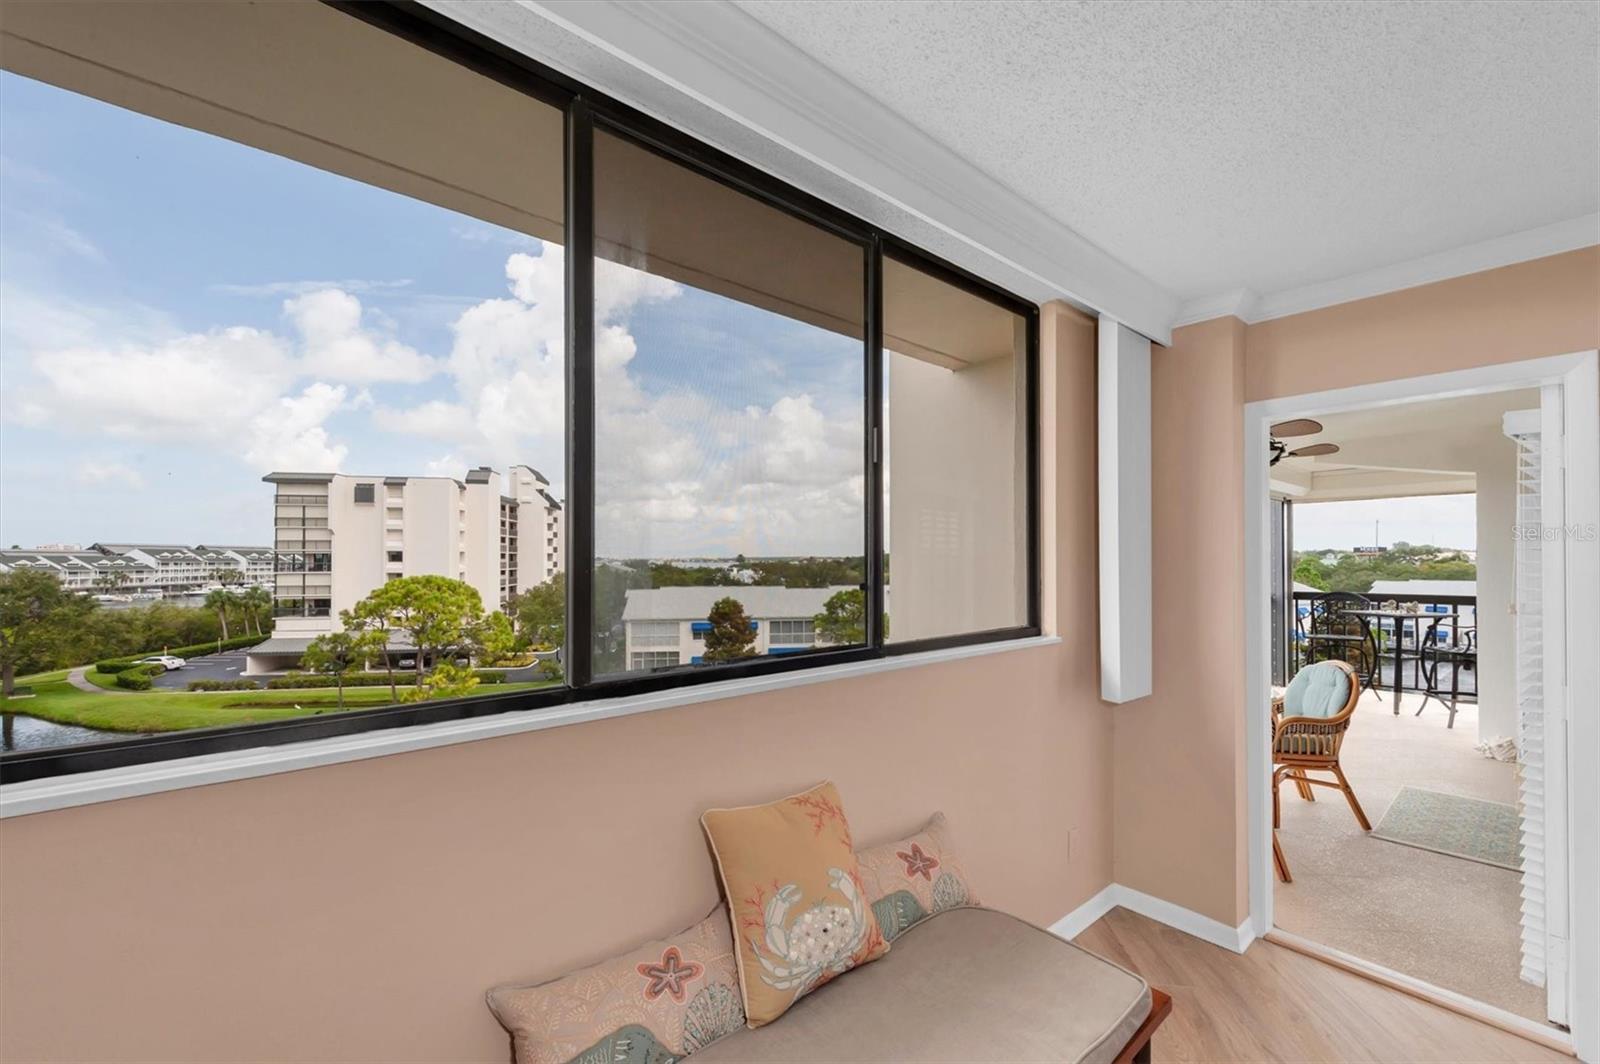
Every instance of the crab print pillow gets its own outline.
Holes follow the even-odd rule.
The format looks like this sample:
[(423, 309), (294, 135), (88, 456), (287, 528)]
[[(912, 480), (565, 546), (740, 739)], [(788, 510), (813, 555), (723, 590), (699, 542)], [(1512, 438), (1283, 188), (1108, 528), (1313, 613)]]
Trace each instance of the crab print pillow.
[(486, 996), (490, 1009), (511, 1035), (517, 1064), (670, 1064), (745, 1025), (727, 910), (720, 904), (705, 920), (675, 936), (641, 945), (634, 951), (544, 984), (497, 987)]
[(948, 823), (942, 813), (935, 813), (923, 830), (899, 841), (863, 850), (858, 854), (859, 870), (879, 926), (886, 939), (890, 941), (917, 922), (945, 909), (979, 905), (966, 873), (950, 841)]
[(889, 946), (880, 931), (858, 870), (849, 827), (834, 785), (825, 782), (811, 790), (764, 805), (707, 811), (701, 819), (711, 842), (731, 915), (737, 963), (748, 1026), (759, 1027), (776, 1019), (798, 999), (839, 974), (881, 956)]

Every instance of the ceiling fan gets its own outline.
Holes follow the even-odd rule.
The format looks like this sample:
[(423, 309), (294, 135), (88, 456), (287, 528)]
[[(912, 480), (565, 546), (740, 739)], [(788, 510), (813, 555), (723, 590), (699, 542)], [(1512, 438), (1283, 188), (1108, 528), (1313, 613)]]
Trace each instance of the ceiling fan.
[(1314, 419), (1302, 418), (1277, 423), (1271, 426), (1269, 445), (1271, 457), (1268, 465), (1275, 466), (1285, 457), (1318, 457), (1338, 453), (1340, 449), (1336, 443), (1317, 443), (1294, 449), (1290, 448), (1281, 438), (1315, 435), (1323, 430), (1322, 424)]

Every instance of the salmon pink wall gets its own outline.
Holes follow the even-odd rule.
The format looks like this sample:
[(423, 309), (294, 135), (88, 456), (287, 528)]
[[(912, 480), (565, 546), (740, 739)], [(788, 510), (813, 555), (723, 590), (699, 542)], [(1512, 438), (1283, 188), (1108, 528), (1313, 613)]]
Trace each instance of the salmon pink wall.
[(1115, 778), (1115, 879), (1118, 884), (1148, 893), (1234, 926), (1241, 922), (1245, 887), (1234, 858), (1244, 839), (1243, 734), (1239, 708), (1243, 697), (1243, 604), (1242, 403), (1245, 356), (1244, 325), (1227, 317), (1175, 330), (1171, 347), (1152, 349), (1152, 507), (1154, 692), (1150, 697), (1119, 706), (1114, 714)]
[(1600, 346), (1600, 245), (1248, 326), (1245, 401), (1291, 395), (1591, 349)]
[[(552, 976), (701, 919), (717, 899), (716, 882), (696, 818), (704, 807), (762, 801), (830, 777), (839, 784), (857, 838), (870, 844), (916, 829), (936, 808), (947, 812), (984, 901), (1041, 923), (1053, 922), (1111, 882), (1111, 708), (1099, 702), (1095, 612), (1094, 322), (1073, 311), (1049, 307), (1044, 355), (1059, 354), (1049, 406), (1079, 431), (1060, 434), (1049, 457), (1060, 644), (376, 759), (15, 818), (0, 822), (0, 1051), (6, 1060), (506, 1061), (510, 1048), (481, 998), (492, 983)], [(1068, 830), (1079, 842), (1069, 862)]]
[(1152, 361), (1154, 575), (1156, 684), (1152, 698), (1120, 707), (1114, 715), (1115, 775), (1114, 880), (1236, 927), (1248, 914), (1243, 719), (1242, 412), (1250, 401), (1600, 348), (1600, 247), (1593, 247), (1247, 326), (1230, 317), (1177, 329), (1170, 348), (1156, 349)]

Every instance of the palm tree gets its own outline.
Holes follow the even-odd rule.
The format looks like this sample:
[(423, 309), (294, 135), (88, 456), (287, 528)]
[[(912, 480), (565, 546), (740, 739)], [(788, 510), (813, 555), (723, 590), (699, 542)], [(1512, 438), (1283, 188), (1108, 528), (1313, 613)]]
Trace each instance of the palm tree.
[(204, 606), (215, 611), (219, 620), (221, 634), (219, 643), (229, 639), (228, 622), (228, 611), (235, 601), (235, 597), (231, 592), (219, 588), (208, 593), (204, 600)]
[(247, 634), (249, 626), (253, 623), (256, 635), (264, 635), (262, 620), (272, 606), (272, 595), (266, 589), (259, 586), (252, 586), (241, 593), (241, 600), (245, 614)]

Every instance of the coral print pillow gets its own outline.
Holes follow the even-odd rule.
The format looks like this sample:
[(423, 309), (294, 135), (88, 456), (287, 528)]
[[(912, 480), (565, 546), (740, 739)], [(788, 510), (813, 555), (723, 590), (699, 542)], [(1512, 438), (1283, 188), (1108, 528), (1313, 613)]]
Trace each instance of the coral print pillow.
[(721, 904), (704, 921), (673, 937), (648, 943), (627, 954), (549, 982), (530, 986), (503, 986), (488, 992), (488, 1006), (512, 1036), (516, 1064), (668, 1064), (745, 1025), (727, 910)]
[(878, 925), (890, 941), (912, 925), (933, 914), (950, 908), (979, 905), (967, 875), (952, 845), (947, 821), (942, 813), (935, 813), (922, 831), (896, 842), (862, 850), (858, 855), (860, 876), (866, 887)]
[(732, 917), (740, 981), (749, 1027), (759, 1027), (777, 1018), (799, 998), (839, 974), (881, 956), (889, 948), (878, 927), (858, 871), (848, 824), (834, 785), (826, 782), (808, 791), (766, 805), (707, 811), (701, 819), (713, 848)]

